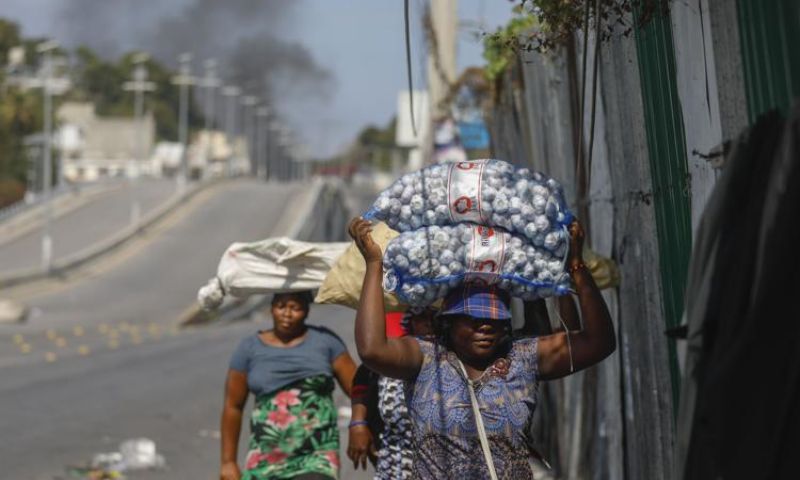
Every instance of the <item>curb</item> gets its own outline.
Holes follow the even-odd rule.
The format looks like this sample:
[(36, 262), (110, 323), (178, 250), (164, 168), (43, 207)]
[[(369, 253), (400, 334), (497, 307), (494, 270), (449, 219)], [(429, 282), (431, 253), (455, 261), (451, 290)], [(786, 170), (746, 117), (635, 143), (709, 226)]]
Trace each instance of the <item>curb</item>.
[(8, 288), (48, 278), (63, 276), (76, 269), (108, 253), (112, 252), (154, 225), (175, 209), (189, 200), (198, 193), (227, 180), (221, 179), (198, 184), (181, 194), (174, 196), (163, 205), (151, 212), (136, 226), (128, 226), (117, 235), (101, 241), (54, 264), (50, 272), (37, 268), (27, 269), (0, 276), (0, 288)]
[(324, 190), (326, 190), (328, 186), (326, 181), (318, 177), (314, 177), (312, 181), (311, 192), (306, 198), (306, 200), (296, 218), (303, 220), (301, 221), (295, 221), (285, 235), (291, 238), (296, 238), (300, 237), (315, 206), (318, 202)]

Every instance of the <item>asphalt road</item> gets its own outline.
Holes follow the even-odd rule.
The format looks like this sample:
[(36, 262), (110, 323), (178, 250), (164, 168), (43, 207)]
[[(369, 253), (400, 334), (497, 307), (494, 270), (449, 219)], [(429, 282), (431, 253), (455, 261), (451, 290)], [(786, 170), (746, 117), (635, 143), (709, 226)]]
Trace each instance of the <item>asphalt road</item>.
[[(51, 227), (51, 236), (53, 240), (53, 257), (56, 261), (81, 251), (99, 240), (109, 238), (129, 224), (131, 195), (130, 191), (125, 185), (99, 196), (88, 203), (53, 220)], [(0, 270), (4, 273), (25, 269), (39, 267), (41, 263), (41, 247), (42, 229), (38, 228), (9, 242), (0, 243)], [(175, 181), (166, 179), (143, 179), (136, 184), (142, 217), (166, 201), (175, 192)]]
[(70, 281), (62, 285), (54, 282), (32, 293), (17, 294), (12, 290), (1, 295), (26, 304), (33, 310), (27, 322), (21, 326), (4, 328), (16, 332), (39, 331), (48, 328), (67, 329), (77, 325), (94, 325), (117, 323), (141, 324), (174, 321), (195, 301), (198, 288), (214, 276), (220, 257), (229, 244), (236, 241), (252, 241), (275, 235), (275, 227), (296, 202), (305, 189), (300, 185), (267, 185), (252, 181), (239, 180), (212, 187), (196, 195), (187, 206), (181, 208), (150, 232), (104, 262), (106, 271), (79, 282)]
[[(268, 185), (252, 181), (237, 181), (206, 190), (152, 232), (103, 262), (106, 266), (64, 284), (49, 282), (38, 288), (3, 292), (5, 296), (27, 303), (34, 311), (26, 325), (0, 326), (0, 452), (0, 479), (18, 480), (67, 478), (65, 466), (86, 463), (96, 453), (116, 450), (121, 440), (139, 437), (153, 439), (167, 463), (167, 470), (126, 473), (130, 479), (186, 479), (215, 478), (218, 470), (219, 423), (224, 375), (230, 354), (241, 337), (271, 323), (265, 319), (186, 330), (175, 329), (175, 322), (195, 300), (197, 290), (214, 272), (220, 255), (231, 242), (255, 240), (284, 233), (287, 218), (297, 220), (294, 210), (307, 188), (303, 185)], [(350, 346), (352, 353), (352, 310), (328, 306), (315, 306), (310, 322), (334, 328)], [(344, 464), (341, 479), (372, 478), (364, 473), (355, 474)], [(337, 389), (337, 404), (349, 404)]]
[[(167, 469), (126, 473), (130, 479), (213, 479), (219, 468), (219, 419), (223, 396), (223, 381), (230, 355), (241, 338), (261, 328), (269, 328), (271, 321), (260, 319), (226, 325), (216, 325), (154, 337), (143, 334), (141, 344), (132, 344), (129, 335), (123, 334), (122, 345), (114, 350), (104, 348), (84, 356), (73, 356), (51, 363), (22, 365), (0, 369), (0, 409), (4, 412), (0, 420), (0, 478), (12, 480), (51, 480), (65, 476), (66, 466), (87, 463), (95, 453), (115, 451), (122, 440), (143, 437), (155, 441), (158, 453), (165, 457)], [(345, 339), (352, 354), (355, 350), (352, 339), (353, 311), (342, 307), (314, 306), (309, 323), (331, 327)], [(354, 475), (351, 464), (344, 463), (341, 479), (371, 479), (363, 470)], [(244, 455), (248, 428), (244, 425), (239, 455)], [(349, 404), (337, 387), (336, 398), (338, 406)], [(346, 428), (341, 428), (342, 459), (346, 443)]]

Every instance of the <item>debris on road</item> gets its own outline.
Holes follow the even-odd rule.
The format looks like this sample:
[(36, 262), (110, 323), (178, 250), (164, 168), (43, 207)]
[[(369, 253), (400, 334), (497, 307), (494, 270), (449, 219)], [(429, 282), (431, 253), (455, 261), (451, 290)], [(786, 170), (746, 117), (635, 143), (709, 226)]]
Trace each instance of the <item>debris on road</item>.
[(211, 430), (203, 429), (198, 432), (198, 436), (199, 436), (203, 438), (220, 439), (221, 435), (219, 430)]
[(163, 468), (166, 464), (163, 456), (157, 453), (155, 441), (145, 438), (136, 438), (123, 441), (119, 447), (119, 451), (99, 453), (94, 455), (89, 465), (81, 466), (67, 466), (67, 473), (70, 478), (80, 478), (86, 480), (96, 480), (125, 479), (124, 472), (136, 470), (142, 470)]
[(16, 301), (8, 299), (0, 299), (0, 324), (6, 324), (21, 323), (25, 321), (29, 313), (29, 308), (25, 305)]
[(126, 467), (131, 470), (157, 468), (165, 467), (165, 461), (162, 455), (157, 454), (155, 441), (145, 438), (138, 438), (125, 441), (120, 444), (120, 452), (123, 458), (123, 462)]

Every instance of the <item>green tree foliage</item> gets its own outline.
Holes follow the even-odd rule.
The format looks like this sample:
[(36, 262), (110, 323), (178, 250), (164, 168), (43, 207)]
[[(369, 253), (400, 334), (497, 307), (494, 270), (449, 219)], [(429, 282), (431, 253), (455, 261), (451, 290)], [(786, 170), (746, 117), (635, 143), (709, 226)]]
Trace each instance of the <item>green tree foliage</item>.
[(644, 26), (656, 15), (668, 15), (670, 0), (517, 0), (517, 4), (513, 7), (514, 15), (507, 25), (498, 29), (495, 33), (486, 36), (484, 40), (484, 57), (487, 62), (486, 70), (487, 76), (491, 81), (501, 75), (519, 52), (524, 51), (551, 52), (573, 41), (577, 32), (587, 28), (598, 31), (601, 42), (616, 36), (627, 36), (631, 34), (634, 24)]
[[(98, 115), (117, 116), (133, 116), (134, 93), (123, 90), (122, 85), (132, 79), (135, 66), (133, 61), (135, 53), (126, 54), (116, 62), (109, 62), (102, 59), (86, 47), (79, 47), (75, 54), (75, 88), (70, 98), (93, 102)], [(156, 61), (149, 58), (145, 65), (148, 72), (148, 80), (155, 83), (155, 91), (145, 94), (145, 110), (153, 113), (156, 123), (156, 137), (161, 140), (176, 141), (178, 134), (178, 121), (179, 87), (172, 83), (172, 78), (177, 74)], [(190, 127), (202, 126), (202, 116), (193, 101), (189, 111), (189, 121)]]
[(11, 48), (20, 44), (21, 42), (19, 26), (16, 23), (0, 18), (0, 57), (4, 64), (8, 57), (8, 53)]
[(10, 89), (0, 96), (0, 178), (11, 179), (24, 182), (27, 166), (24, 144), (25, 137), (41, 130), (42, 120), (42, 106), (40, 97), (30, 92), (22, 92)]
[[(0, 207), (17, 201), (24, 195), (28, 162), (24, 143), (25, 137), (41, 130), (42, 120), (41, 96), (34, 91), (24, 92), (5, 86), (6, 80), (5, 69), (0, 69), (0, 130)], [(10, 48), (21, 45), (28, 48), (20, 34), (20, 29), (16, 23), (0, 19), (0, 65), (6, 65)]]
[[(28, 167), (28, 153), (25, 147), (25, 138), (42, 130), (43, 121), (41, 89), (23, 90), (6, 82), (6, 67), (9, 50), (17, 45), (25, 49), (25, 65), (31, 74), (38, 65), (40, 58), (36, 48), (45, 38), (23, 38), (18, 24), (0, 17), (0, 206), (16, 201), (24, 192)], [(59, 48), (54, 54), (68, 59), (73, 88), (63, 96), (55, 99), (56, 105), (66, 100), (85, 101), (93, 103), (97, 114), (101, 116), (132, 116), (134, 108), (134, 94), (123, 89), (123, 83), (132, 79), (134, 67), (134, 53), (127, 54), (115, 61), (109, 61), (100, 57), (88, 47), (79, 47), (72, 53)], [(176, 72), (151, 59), (146, 64), (150, 81), (156, 83), (156, 90), (145, 95), (145, 110), (153, 113), (156, 125), (156, 137), (161, 140), (177, 141), (178, 131), (179, 88), (171, 82)], [(193, 102), (189, 110), (189, 127), (194, 128), (203, 125), (202, 115)]]
[(389, 171), (392, 165), (392, 161), (393, 151), (399, 148), (395, 145), (396, 125), (396, 117), (393, 117), (385, 127), (381, 128), (371, 125), (362, 129), (357, 138), (357, 143), (361, 154), (359, 155), (360, 163), (370, 165), (378, 170)]
[(518, 6), (515, 10), (515, 15), (506, 26), (498, 28), (495, 33), (488, 35), (484, 38), (484, 49), (483, 56), (487, 63), (485, 69), (487, 80), (492, 81), (502, 75), (514, 59), (520, 46), (525, 44), (527, 38), (526, 34), (537, 25), (536, 17), (531, 14), (525, 12)]

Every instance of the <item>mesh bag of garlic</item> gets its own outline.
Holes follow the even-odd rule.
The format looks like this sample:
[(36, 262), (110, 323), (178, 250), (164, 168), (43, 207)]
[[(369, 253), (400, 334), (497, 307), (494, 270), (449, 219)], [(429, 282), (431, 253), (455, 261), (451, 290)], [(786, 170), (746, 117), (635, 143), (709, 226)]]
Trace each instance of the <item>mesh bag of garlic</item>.
[(380, 219), (399, 232), (407, 232), (426, 226), (454, 225), (465, 222), (501, 228), (526, 238), (537, 247), (546, 249), (561, 257), (566, 246), (567, 228), (573, 217), (567, 207), (562, 187), (556, 180), (524, 168), (517, 169), (510, 163), (499, 160), (476, 160), (432, 165), (401, 177), (380, 194), (364, 218), (369, 220)]
[(495, 285), (509, 292), (512, 296), (533, 300), (567, 293), (570, 286), (569, 276), (564, 267), (566, 248), (559, 257), (546, 249), (536, 248), (524, 238), (495, 228), (466, 223), (452, 226), (432, 226), (402, 233), (387, 244), (383, 258), (384, 270), (383, 287), (388, 292), (394, 293), (402, 302), (412, 306), (426, 306), (445, 296), (453, 288), (464, 282), (480, 282)]

